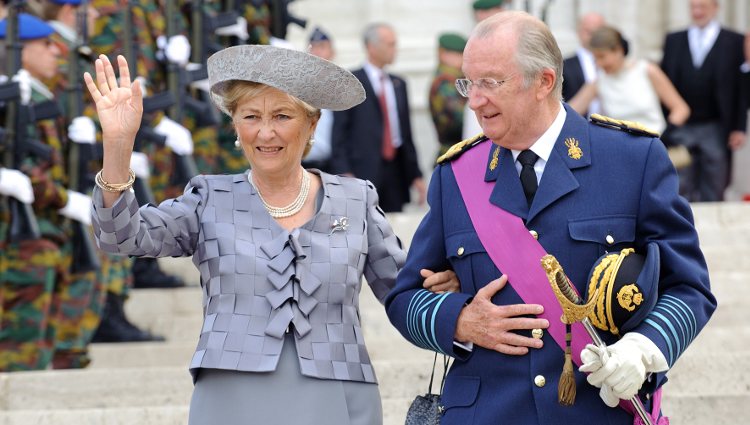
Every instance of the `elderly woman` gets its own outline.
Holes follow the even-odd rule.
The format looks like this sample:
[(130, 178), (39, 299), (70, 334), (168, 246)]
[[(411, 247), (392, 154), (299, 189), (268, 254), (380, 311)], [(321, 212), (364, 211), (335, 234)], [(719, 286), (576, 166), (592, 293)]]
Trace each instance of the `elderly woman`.
[[(237, 175), (198, 176), (192, 179), (181, 197), (139, 209), (130, 187), (135, 179), (128, 163), (142, 114), (142, 91), (137, 81), (132, 83), (125, 58), (118, 57), (119, 84), (109, 60), (102, 55), (95, 63), (96, 83), (88, 73), (83, 76), (96, 104), (103, 131), (104, 159), (94, 195), (95, 234), (100, 247), (108, 252), (139, 256), (191, 256), (200, 271), (205, 319), (190, 368), (195, 383), (190, 412), (190, 424), (378, 424), (383, 421), (376, 378), (363, 339), (357, 302), (363, 274), (381, 303), (406, 258), (401, 245), (378, 205), (378, 196), (370, 182), (303, 169), (300, 162), (310, 147), (321, 108), (336, 110), (350, 108), (364, 100), (364, 89), (352, 74), (327, 61), (305, 53), (266, 46), (245, 45), (228, 48), (213, 55), (208, 62), (212, 95), (219, 108), (230, 116), (251, 171)], [(454, 273), (424, 271), (426, 286), (436, 291), (458, 288)]]

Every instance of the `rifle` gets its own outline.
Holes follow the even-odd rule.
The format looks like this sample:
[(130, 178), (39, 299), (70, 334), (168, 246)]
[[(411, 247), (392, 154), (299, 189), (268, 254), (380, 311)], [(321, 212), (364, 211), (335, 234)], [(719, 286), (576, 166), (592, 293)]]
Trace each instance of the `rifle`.
[(289, 4), (295, 0), (271, 0), (271, 26), (270, 31), (273, 36), (282, 39), (286, 38), (288, 24), (293, 23), (303, 28), (307, 26), (307, 21), (291, 14), (288, 9)]
[[(83, 115), (84, 105), (81, 77), (80, 56), (82, 50), (87, 44), (87, 12), (88, 4), (87, 0), (83, 0), (79, 6), (76, 15), (76, 24), (77, 34), (75, 42), (70, 48), (68, 64), (68, 101), (67, 110), (68, 114), (66, 122), (71, 123), (72, 119)], [(87, 225), (81, 222), (73, 220), (71, 224), (73, 229), (72, 242), (72, 260), (71, 271), (76, 274), (100, 269), (100, 263)], [(69, 141), (68, 152), (68, 183), (69, 187), (82, 193), (88, 193), (91, 188), (82, 177), (88, 173), (88, 164), (93, 155), (92, 145)]]
[[(218, 28), (235, 24), (239, 15), (234, 9), (227, 9), (228, 11), (210, 15), (204, 8), (204, 0), (192, 0), (191, 5), (191, 61), (195, 64), (201, 64), (200, 68), (194, 69), (186, 72), (187, 77), (183, 83), (189, 86), (193, 82), (208, 79), (206, 63), (210, 55), (224, 48), (222, 44), (218, 42), (215, 32)], [(201, 127), (219, 125), (222, 121), (220, 113), (213, 104), (208, 93), (201, 90), (192, 90), (193, 96), (186, 96), (184, 100), (185, 106), (194, 112), (196, 119), (196, 126)]]
[[(167, 59), (168, 90), (175, 96), (175, 104), (170, 108), (169, 113), (170, 118), (181, 125), (184, 117), (184, 109), (187, 105), (187, 89), (189, 85), (185, 68)], [(197, 167), (192, 155), (179, 155), (174, 152), (172, 156), (175, 167), (174, 172), (170, 180), (170, 184), (183, 186), (193, 177), (198, 174)], [(178, 34), (178, 21), (182, 15), (177, 4), (177, 0), (166, 0), (166, 37), (168, 39)], [(204, 112), (201, 104), (192, 103), (191, 105), (196, 106), (201, 110), (197, 111), (199, 114)]]
[[(5, 124), (3, 138), (3, 166), (12, 169), (19, 169), (24, 155), (28, 150), (42, 155), (49, 154), (49, 147), (28, 139), (27, 120), (32, 111), (26, 111), (20, 100), (20, 87), (18, 83), (9, 81), (0, 87), (0, 100), (4, 100)], [(18, 242), (28, 240), (39, 239), (41, 235), (32, 205), (23, 203), (9, 196), (6, 201), (10, 214), (8, 237), (9, 242)], [(24, 6), (24, 0), (12, 0), (7, 6), (7, 24), (5, 41), (6, 51), (6, 61), (5, 66), (7, 75), (11, 77), (17, 74), (21, 66), (21, 53), (23, 46), (20, 41), (18, 23), (19, 12)]]
[[(143, 98), (143, 120), (134, 140), (134, 151), (143, 151), (145, 143), (154, 143), (163, 147), (167, 138), (157, 133), (147, 123), (145, 118), (149, 113), (162, 110), (166, 110), (174, 104), (174, 98), (171, 93), (165, 92)], [(133, 27), (133, 11), (136, 6), (136, 0), (119, 0), (126, 5), (122, 10), (123, 16), (123, 37), (124, 55), (127, 60), (131, 76), (136, 77), (137, 73), (137, 62), (136, 47), (138, 43)], [(132, 187), (139, 205), (154, 204), (155, 198), (147, 181), (137, 177)]]

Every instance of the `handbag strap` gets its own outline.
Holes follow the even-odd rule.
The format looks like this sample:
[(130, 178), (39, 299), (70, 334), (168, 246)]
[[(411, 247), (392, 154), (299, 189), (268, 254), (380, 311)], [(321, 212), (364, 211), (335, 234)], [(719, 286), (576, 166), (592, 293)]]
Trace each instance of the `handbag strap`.
[[(446, 379), (447, 375), (447, 371), (449, 367), (450, 363), (450, 359), (447, 355), (443, 355), (443, 373), (440, 384), (440, 390), (439, 394), (442, 394)], [(433, 362), (432, 371), (429, 383), (428, 394), (433, 394), (432, 389), (433, 384), (436, 365), (438, 353), (436, 351)]]

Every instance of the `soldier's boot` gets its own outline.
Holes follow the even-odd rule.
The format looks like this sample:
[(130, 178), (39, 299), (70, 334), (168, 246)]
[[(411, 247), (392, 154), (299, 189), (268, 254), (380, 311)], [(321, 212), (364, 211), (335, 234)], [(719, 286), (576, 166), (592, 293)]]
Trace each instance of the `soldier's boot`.
[(124, 301), (124, 297), (108, 292), (104, 308), (102, 319), (92, 341), (93, 342), (133, 342), (156, 341), (164, 341), (165, 338), (140, 329), (133, 324), (126, 318), (123, 306)]
[(87, 351), (74, 349), (69, 350), (55, 350), (55, 352), (52, 361), (52, 365), (54, 369), (79, 369), (87, 367), (91, 363), (91, 359), (89, 356)]
[(158, 262), (155, 258), (143, 258), (135, 258), (133, 265), (133, 288), (174, 288), (186, 286), (180, 278), (166, 273), (159, 267)]

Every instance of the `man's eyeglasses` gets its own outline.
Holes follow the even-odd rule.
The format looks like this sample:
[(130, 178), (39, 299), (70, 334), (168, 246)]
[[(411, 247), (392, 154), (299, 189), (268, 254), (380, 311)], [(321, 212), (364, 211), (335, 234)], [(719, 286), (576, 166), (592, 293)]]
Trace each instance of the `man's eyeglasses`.
[(456, 79), (455, 84), (458, 93), (464, 97), (468, 98), (472, 87), (486, 92), (493, 91), (497, 89), (513, 77), (513, 75), (499, 81), (492, 78), (481, 78), (475, 81), (472, 81), (468, 79)]

